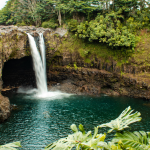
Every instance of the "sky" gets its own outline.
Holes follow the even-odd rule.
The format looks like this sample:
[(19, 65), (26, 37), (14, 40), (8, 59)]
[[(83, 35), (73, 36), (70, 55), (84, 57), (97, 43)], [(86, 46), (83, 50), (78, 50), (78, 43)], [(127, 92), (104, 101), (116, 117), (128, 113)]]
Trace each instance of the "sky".
[(0, 0), (0, 10), (6, 5), (6, 1), (9, 1), (7, 0)]

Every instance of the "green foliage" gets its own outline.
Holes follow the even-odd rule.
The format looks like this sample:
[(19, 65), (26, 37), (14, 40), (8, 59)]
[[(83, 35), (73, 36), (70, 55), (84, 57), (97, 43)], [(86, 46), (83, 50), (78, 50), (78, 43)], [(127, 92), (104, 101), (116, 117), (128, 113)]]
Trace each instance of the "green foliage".
[(141, 131), (137, 132), (138, 131), (132, 132), (134, 133), (127, 131), (122, 132), (124, 133), (116, 133), (115, 137), (116, 136), (113, 140), (115, 142), (117, 142), (121, 140), (124, 146), (124, 147), (129, 148), (127, 147), (131, 147), (137, 150), (142, 150), (140, 149), (147, 150), (150, 148), (150, 133), (148, 132)]
[(13, 24), (13, 19), (12, 18), (10, 19), (5, 23), (8, 25)]
[(43, 22), (42, 25), (43, 28), (49, 28), (49, 22)]
[(99, 15), (96, 18), (96, 19), (89, 22), (81, 23), (78, 27), (77, 34), (79, 37), (80, 38), (84, 38), (82, 39), (88, 38), (89, 41), (98, 40), (99, 42), (106, 43), (110, 46), (113, 47), (135, 47), (136, 40), (135, 35), (131, 32), (129, 31), (131, 30), (126, 27), (128, 26), (123, 26), (123, 25), (119, 19), (123, 17), (120, 14), (120, 12), (114, 13), (116, 12), (110, 12), (112, 13), (105, 15), (107, 16)]
[[(77, 31), (76, 25), (79, 25), (74, 19), (78, 20), (79, 22), (86, 21), (90, 22), (92, 19), (95, 26), (107, 25), (105, 29), (103, 29), (101, 33), (98, 28), (94, 30), (94, 25), (88, 24), (88, 31), (84, 30), (85, 33), (81, 33), (82, 38), (89, 38), (89, 40), (99, 40), (112, 46), (112, 45), (117, 46), (134, 47), (134, 37), (131, 31), (135, 32), (135, 28), (138, 29), (149, 27), (150, 12), (150, 6), (148, 1), (141, 0), (140, 2), (137, 0), (112, 0), (114, 1), (109, 0), (105, 1), (87, 0), (73, 1), (75, 0), (41, 0), (43, 1), (36, 0), (32, 1), (22, 0), (8, 0), (7, 4), (0, 12), (0, 24), (4, 25), (17, 24), (22, 25), (22, 21), (27, 25), (31, 25), (49, 27), (54, 28), (58, 26), (57, 21), (61, 25), (66, 22), (66, 18), (68, 19), (72, 19), (69, 26), (70, 31)], [(98, 22), (100, 15), (95, 22), (94, 20), (98, 13), (103, 14), (104, 21)], [(118, 28), (116, 25), (119, 20), (122, 27), (126, 26), (127, 29)], [(117, 38), (112, 34), (110, 39), (109, 36), (112, 32), (116, 32)], [(54, 21), (48, 21), (52, 18), (55, 18), (59, 19)], [(123, 35), (123, 41), (127, 42), (121, 42), (122, 38)], [(129, 36), (125, 35), (129, 33)], [(83, 28), (82, 26), (78, 28)], [(100, 34), (100, 37), (97, 35)], [(87, 31), (87, 36), (86, 34)]]
[(57, 25), (59, 24), (55, 23), (52, 19), (47, 22), (43, 22), (42, 25), (43, 28), (53, 28), (54, 29), (59, 26)]
[[(89, 17), (91, 16), (93, 12), (97, 10), (97, 6), (96, 8), (94, 5), (96, 2), (95, 0), (84, 0), (76, 1), (72, 0), (68, 2), (67, 5), (67, 6), (69, 13), (73, 14), (75, 20), (76, 19), (79, 17), (78, 14), (81, 14), (79, 15), (83, 14), (87, 19), (88, 20), (92, 19)], [(97, 5), (99, 3), (97, 0)]]
[(130, 31), (136, 33), (136, 31), (137, 31), (144, 28), (148, 28), (150, 27), (149, 24), (150, 20), (150, 16), (149, 14), (150, 12), (145, 10), (139, 11), (141, 10), (137, 10), (134, 16), (132, 16), (127, 19), (126, 24), (129, 30), (130, 28)]
[(70, 31), (74, 32), (77, 31), (77, 27), (79, 24), (77, 20), (73, 19), (71, 19), (69, 23), (68, 21), (68, 26)]
[(8, 1), (6, 6), (1, 10), (0, 11), (0, 24), (1, 24), (5, 25), (8, 20), (10, 19), (11, 11), (9, 8), (11, 4), (10, 5), (11, 1)]
[(76, 71), (78, 67), (77, 66), (75, 62), (74, 64), (74, 68)]
[[(147, 133), (143, 131), (137, 132), (137, 131), (132, 133), (127, 131), (121, 131), (126, 128), (127, 128), (129, 124), (140, 121), (141, 120), (140, 113), (138, 112), (132, 113), (133, 111), (130, 106), (124, 110), (117, 119), (114, 120), (109, 123), (100, 125), (94, 128), (94, 131), (93, 136), (91, 131), (85, 132), (83, 125), (79, 124), (79, 131), (74, 123), (71, 126), (71, 128), (74, 133), (65, 138), (63, 138), (49, 145), (44, 149), (49, 150), (51, 149), (56, 150), (60, 150), (58, 149), (65, 150), (71, 150), (75, 148), (76, 146), (76, 150), (125, 150), (131, 150), (136, 149), (134, 150), (139, 150), (143, 149), (144, 150), (148, 150), (150, 147), (150, 142), (149, 144), (150, 138), (150, 134), (148, 131)], [(117, 131), (114, 138), (110, 141), (109, 142), (105, 142), (106, 134), (98, 133), (98, 131), (99, 127), (107, 127), (112, 128), (107, 132), (109, 133), (113, 130)]]
[(17, 23), (16, 26), (26, 26), (25, 22), (20, 22), (22, 23)]
[(111, 121), (111, 122), (104, 124), (103, 124), (97, 127), (103, 128), (101, 127), (107, 127), (112, 128), (107, 132), (109, 133), (113, 131), (113, 130), (120, 131), (126, 129), (124, 128), (129, 128), (128, 124), (129, 125), (135, 122), (141, 121), (141, 117), (138, 117), (141, 115), (140, 112), (131, 113), (134, 111), (130, 109), (132, 108), (130, 106), (124, 110), (117, 119)]
[(79, 132), (75, 124), (73, 124), (72, 123), (71, 128), (74, 133), (75, 134), (68, 135), (68, 137), (67, 138), (63, 138), (56, 142), (47, 146), (45, 149), (47, 150), (51, 149), (55, 150), (60, 149), (65, 149), (70, 150), (75, 147), (79, 150), (80, 148), (83, 149), (90, 149), (88, 148), (94, 149), (96, 149), (100, 146), (96, 144), (99, 142), (103, 142), (106, 136), (105, 134), (98, 134), (98, 128), (95, 127), (93, 136), (91, 132), (92, 131), (90, 131), (86, 133), (85, 132), (83, 127), (80, 123), (79, 128), (80, 131)]
[(21, 147), (20, 142), (15, 142), (13, 143), (6, 144), (4, 145), (0, 145), (0, 150), (17, 150), (16, 147)]

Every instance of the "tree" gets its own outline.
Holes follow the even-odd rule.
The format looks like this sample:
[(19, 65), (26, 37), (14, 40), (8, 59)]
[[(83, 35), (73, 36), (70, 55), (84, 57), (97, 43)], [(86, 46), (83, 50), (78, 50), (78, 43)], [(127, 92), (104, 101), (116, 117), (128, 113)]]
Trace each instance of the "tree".
[(40, 0), (19, 0), (19, 1), (25, 9), (29, 11), (28, 13), (32, 18), (35, 23), (36, 26), (40, 26), (41, 24), (41, 18), (37, 10), (37, 6), (36, 8), (38, 2), (40, 2)]
[(70, 0), (68, 4), (69, 12), (70, 13), (74, 14), (73, 15), (73, 19), (77, 19), (78, 15), (78, 13), (81, 13), (85, 15), (83, 16), (87, 16), (87, 19), (90, 20), (90, 14), (94, 12), (93, 11), (97, 9), (97, 5), (94, 4), (97, 4), (96, 1), (90, 0), (79, 0), (81, 1), (74, 0)]
[(9, 0), (6, 5), (1, 11), (0, 9), (0, 24), (1, 24), (5, 25), (7, 21), (11, 18), (11, 13), (12, 13), (10, 9), (8, 8), (10, 8), (13, 1), (14, 0)]

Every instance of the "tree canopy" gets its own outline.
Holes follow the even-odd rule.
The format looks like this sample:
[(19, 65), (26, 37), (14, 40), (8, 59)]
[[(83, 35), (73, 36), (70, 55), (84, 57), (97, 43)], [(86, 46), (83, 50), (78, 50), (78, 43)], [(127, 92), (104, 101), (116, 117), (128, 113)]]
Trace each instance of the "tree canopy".
[(145, 28), (149, 28), (150, 16), (150, 2), (143, 0), (108, 0), (104, 1), (100, 0), (101, 1), (93, 0), (8, 0), (7, 4), (0, 12), (0, 25), (16, 25), (20, 26), (27, 25), (34, 25), (38, 27), (40, 26), (52, 28), (55, 28), (64, 24), (67, 24), (70, 30), (71, 31), (75, 32), (78, 37), (86, 40), (93, 41), (97, 40), (97, 41), (105, 43), (113, 47), (135, 47), (136, 40), (135, 35), (137, 30)]

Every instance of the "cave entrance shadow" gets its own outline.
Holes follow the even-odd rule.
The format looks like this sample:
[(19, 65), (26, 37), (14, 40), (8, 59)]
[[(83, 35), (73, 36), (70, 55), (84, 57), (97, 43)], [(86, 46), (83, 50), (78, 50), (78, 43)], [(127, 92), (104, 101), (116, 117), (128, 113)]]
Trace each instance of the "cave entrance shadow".
[(32, 58), (31, 56), (27, 56), (20, 59), (13, 59), (9, 60), (6, 62), (4, 64), (2, 72), (3, 88), (18, 88), (19, 86), (23, 86), (36, 87), (36, 83), (35, 74), (33, 69), (33, 65)]

